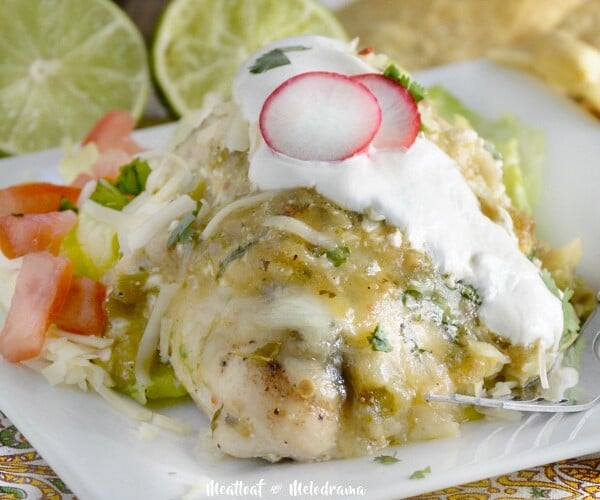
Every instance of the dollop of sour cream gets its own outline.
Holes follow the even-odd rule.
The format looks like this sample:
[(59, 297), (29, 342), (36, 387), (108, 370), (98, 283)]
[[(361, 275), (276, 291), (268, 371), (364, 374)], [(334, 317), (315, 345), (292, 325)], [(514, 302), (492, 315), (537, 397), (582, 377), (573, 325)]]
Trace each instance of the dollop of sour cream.
[[(383, 215), (388, 223), (402, 230), (413, 247), (430, 255), (438, 270), (475, 287), (482, 298), (480, 316), (489, 329), (514, 344), (529, 345), (538, 341), (546, 349), (556, 349), (563, 331), (563, 315), (560, 300), (549, 291), (541, 278), (539, 269), (520, 251), (514, 235), (485, 216), (456, 163), (430, 140), (420, 136), (408, 150), (377, 150), (372, 147), (366, 152), (341, 161), (327, 162), (298, 160), (278, 153), (269, 148), (261, 137), (257, 137), (250, 152), (249, 178), (260, 190), (311, 188), (346, 209), (361, 212), (371, 209)], [(249, 58), (239, 71), (234, 82), (234, 98), (254, 131), (264, 102), (274, 89), (291, 77), (309, 71), (331, 71), (349, 75), (376, 71), (353, 53), (352, 47), (342, 42), (315, 36), (305, 36), (281, 40), (264, 48)], [(286, 47), (309, 47), (303, 50), (284, 52), (291, 63), (257, 74), (250, 73), (250, 68), (260, 56), (274, 49)]]

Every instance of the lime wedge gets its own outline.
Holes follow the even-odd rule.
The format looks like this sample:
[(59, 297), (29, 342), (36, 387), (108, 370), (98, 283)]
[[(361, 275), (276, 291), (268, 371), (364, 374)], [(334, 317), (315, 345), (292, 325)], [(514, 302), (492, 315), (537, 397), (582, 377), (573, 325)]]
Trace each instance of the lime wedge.
[(142, 112), (146, 102), (150, 84), (145, 47), (141, 35), (125, 13), (109, 0), (2, 0), (2, 14), (0, 20), (0, 150), (12, 154), (29, 152), (59, 145), (64, 138), (79, 140), (104, 113), (111, 109), (129, 110), (137, 119)]
[(230, 95), (232, 81), (239, 66), (248, 56), (266, 44), (285, 37), (306, 34), (321, 35), (345, 39), (345, 32), (331, 11), (312, 0), (174, 0), (168, 6), (161, 17), (155, 33), (151, 57), (153, 75), (168, 106), (179, 115), (201, 107), (206, 93), (215, 92), (226, 98)]

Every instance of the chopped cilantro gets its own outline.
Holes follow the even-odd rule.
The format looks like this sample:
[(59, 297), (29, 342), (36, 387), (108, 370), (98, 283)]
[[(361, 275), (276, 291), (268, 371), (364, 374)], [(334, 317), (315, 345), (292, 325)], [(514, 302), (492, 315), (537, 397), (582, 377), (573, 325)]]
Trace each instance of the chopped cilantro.
[(100, 179), (97, 184), (94, 192), (89, 198), (102, 205), (115, 210), (120, 210), (130, 202), (132, 198), (141, 193), (145, 188), (146, 181), (151, 169), (146, 161), (135, 159), (131, 162), (121, 167), (119, 176), (115, 182), (111, 183), (104, 179)]
[(100, 179), (97, 183), (96, 188), (90, 197), (90, 199), (106, 207), (116, 210), (120, 210), (128, 204), (130, 200), (114, 185), (104, 179)]
[(142, 192), (145, 188), (147, 179), (151, 171), (149, 164), (146, 161), (136, 158), (131, 162), (121, 167), (119, 176), (115, 182), (115, 185), (120, 192), (124, 194), (130, 194), (136, 196)]
[(448, 308), (447, 308), (443, 310), (440, 322), (444, 325), (449, 327), (453, 327), (457, 328), (461, 326), (459, 321), (454, 316)]
[(188, 213), (182, 218), (174, 229), (171, 233), (167, 241), (167, 248), (171, 249), (177, 245), (178, 243), (182, 243), (191, 240), (194, 234), (193, 224), (196, 218), (196, 216), (192, 213)]
[(301, 51), (310, 49), (310, 47), (300, 46), (289, 46), (287, 47), (276, 48), (258, 57), (254, 64), (249, 69), (250, 73), (257, 74), (262, 73), (274, 68), (286, 65), (291, 63), (289, 59), (285, 54), (285, 52), (296, 51)]
[(390, 465), (388, 464), (393, 464), (398, 462), (401, 460), (396, 458), (395, 453), (392, 457), (392, 455), (382, 455), (374, 457), (373, 461), (383, 464)]
[(65, 197), (61, 197), (59, 207), (59, 211), (63, 211), (70, 210), (77, 212), (78, 210), (76, 206), (67, 198)]
[(167, 248), (171, 249), (179, 243), (183, 243), (192, 239), (195, 233), (193, 226), (193, 224), (203, 204), (199, 200), (198, 202), (195, 210), (185, 215), (180, 221), (170, 235), (167, 241)]
[(228, 255), (226, 256), (224, 260), (220, 263), (216, 278), (218, 280), (223, 276), (229, 264), (234, 261), (244, 256), (247, 252), (251, 246), (258, 242), (258, 238), (251, 240), (244, 245), (240, 245), (236, 248)]
[(411, 354), (416, 355), (414, 356), (422, 354), (426, 352), (431, 353), (431, 351), (421, 348), (419, 346), (416, 341), (417, 340), (411, 339), (410, 340), (412, 341)]
[(378, 324), (372, 334), (368, 336), (368, 340), (370, 344), (373, 351), (387, 352), (391, 352), (393, 349), (391, 345), (386, 338), (385, 333), (382, 327)]
[(410, 297), (411, 298), (415, 300), (419, 300), (421, 299), (423, 295), (420, 291), (415, 289), (409, 288), (404, 291), (402, 297), (402, 302), (405, 306), (406, 305)]
[(389, 64), (385, 69), (383, 75), (394, 80), (407, 89), (415, 101), (418, 102), (422, 100), (425, 96), (426, 91), (422, 86), (412, 79), (410, 75), (393, 64)]
[(335, 267), (339, 267), (345, 263), (350, 253), (349, 248), (345, 246), (338, 246), (333, 249), (325, 251), (325, 254), (329, 261), (331, 261)]
[(479, 306), (482, 304), (482, 300), (475, 288), (473, 286), (465, 284), (459, 280), (457, 283), (459, 291), (462, 297), (468, 300), (474, 304), (474, 305)]
[(425, 478), (427, 474), (431, 473), (431, 469), (429, 465), (425, 468), (420, 470), (416, 470), (410, 475), (409, 479), (421, 479)]

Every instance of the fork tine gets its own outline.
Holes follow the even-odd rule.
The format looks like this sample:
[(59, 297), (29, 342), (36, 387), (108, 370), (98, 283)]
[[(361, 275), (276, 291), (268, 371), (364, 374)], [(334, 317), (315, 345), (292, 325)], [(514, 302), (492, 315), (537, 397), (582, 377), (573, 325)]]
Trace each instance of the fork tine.
[(578, 402), (565, 398), (555, 401), (548, 400), (543, 397), (538, 397), (527, 400), (520, 400), (517, 396), (511, 395), (496, 398), (469, 396), (458, 393), (443, 395), (428, 393), (424, 397), (426, 401), (456, 404), (470, 405), (528, 412), (552, 412), (556, 413), (585, 411), (600, 403), (600, 397), (597, 385), (600, 363), (600, 293), (599, 291), (596, 307), (584, 325), (576, 342), (583, 342), (585, 347), (587, 342), (591, 341), (586, 350), (580, 368), (580, 373), (585, 377), (580, 377), (578, 386), (579, 390), (583, 390), (584, 398)]
[(497, 399), (469, 396), (460, 394), (442, 395), (427, 393), (425, 396), (425, 401), (479, 406), (483, 407), (498, 408), (527, 412), (543, 412), (547, 413), (570, 412), (577, 412), (586, 410), (592, 407), (598, 401), (598, 397), (593, 401), (583, 404), (571, 404), (570, 400), (564, 399), (557, 402), (552, 402), (542, 398), (526, 401), (510, 399)]

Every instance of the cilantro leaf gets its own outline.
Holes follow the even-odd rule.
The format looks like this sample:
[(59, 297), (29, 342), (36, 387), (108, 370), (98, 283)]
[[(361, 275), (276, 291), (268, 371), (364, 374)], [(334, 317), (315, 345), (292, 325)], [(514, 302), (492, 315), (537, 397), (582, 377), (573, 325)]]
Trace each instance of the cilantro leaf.
[(136, 158), (131, 162), (121, 167), (120, 170), (120, 174), (115, 183), (115, 186), (124, 194), (130, 194), (136, 196), (142, 192), (145, 188), (146, 182), (151, 170), (149, 165), (146, 161)]
[(386, 338), (385, 333), (382, 327), (378, 324), (372, 334), (368, 336), (368, 340), (370, 344), (373, 351), (388, 352), (392, 352), (393, 348)]
[(382, 455), (374, 457), (373, 461), (383, 464), (388, 465), (396, 463), (400, 461), (401, 460), (396, 458), (395, 453), (393, 456), (389, 455)]
[(291, 62), (284, 52), (297, 51), (301, 51), (310, 49), (310, 47), (300, 46), (289, 46), (287, 47), (276, 48), (258, 57), (254, 64), (249, 69), (250, 73), (257, 74), (262, 73), (274, 68), (286, 65), (291, 63)]
[(417, 301), (421, 300), (423, 298), (423, 294), (418, 290), (413, 288), (407, 288), (403, 293), (402, 298), (402, 302), (404, 306), (408, 303), (410, 299)]
[(196, 216), (191, 212), (185, 215), (179, 222), (170, 235), (167, 241), (167, 248), (171, 249), (179, 243), (183, 243), (192, 239), (194, 233), (193, 224), (196, 218)]
[(191, 240), (195, 232), (193, 228), (193, 224), (202, 206), (202, 202), (198, 201), (195, 209), (191, 212), (185, 215), (179, 222), (175, 228), (171, 233), (167, 241), (167, 249), (171, 249), (176, 246), (177, 243), (182, 243)]
[(216, 278), (218, 281), (224, 274), (226, 269), (230, 263), (242, 257), (246, 254), (250, 247), (258, 242), (258, 238), (256, 238), (251, 240), (247, 243), (243, 245), (240, 245), (235, 249), (228, 255), (226, 256), (224, 260), (220, 263)]
[(383, 75), (397, 82), (401, 85), (406, 88), (416, 102), (420, 101), (424, 98), (426, 93), (425, 88), (415, 81), (412, 78), (409, 73), (402, 70), (392, 63), (384, 69)]
[(350, 253), (349, 248), (345, 246), (339, 246), (325, 252), (326, 257), (332, 262), (335, 267), (339, 267), (345, 263)]
[(457, 285), (460, 293), (462, 297), (468, 300), (474, 304), (474, 305), (478, 306), (482, 305), (482, 300), (475, 288), (473, 286), (465, 284), (461, 281), (457, 281)]
[(130, 200), (115, 186), (104, 179), (100, 179), (97, 183), (96, 188), (90, 197), (90, 199), (103, 206), (116, 210), (121, 210)]
[(78, 211), (76, 205), (72, 203), (69, 199), (65, 197), (61, 197), (59, 207), (59, 211), (62, 211), (71, 210), (77, 213)]
[(429, 465), (425, 468), (420, 470), (416, 470), (410, 475), (409, 479), (421, 479), (425, 478), (427, 474), (431, 473), (431, 469)]

